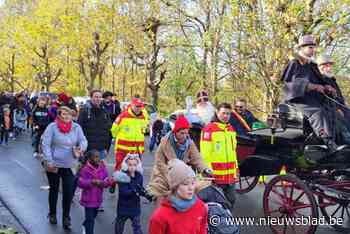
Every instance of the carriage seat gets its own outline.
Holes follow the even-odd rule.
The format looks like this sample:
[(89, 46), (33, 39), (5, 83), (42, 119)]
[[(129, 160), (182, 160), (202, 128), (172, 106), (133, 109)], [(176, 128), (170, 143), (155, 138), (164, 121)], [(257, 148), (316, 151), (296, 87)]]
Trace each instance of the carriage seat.
[(289, 128), (287, 127), (294, 128), (298, 128), (303, 129), (304, 126), (306, 121), (303, 114), (301, 110), (289, 103), (280, 103), (277, 108), (277, 112), (279, 115), (281, 122), (282, 128)]

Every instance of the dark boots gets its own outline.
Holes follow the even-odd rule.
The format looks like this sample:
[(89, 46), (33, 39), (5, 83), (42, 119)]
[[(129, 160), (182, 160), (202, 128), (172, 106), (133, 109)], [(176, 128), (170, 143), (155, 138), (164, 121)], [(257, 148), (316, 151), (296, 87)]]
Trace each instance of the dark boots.
[(63, 228), (66, 230), (71, 230), (71, 221), (70, 217), (64, 217), (62, 221), (63, 225)]
[(55, 214), (49, 214), (48, 217), (50, 224), (56, 225), (57, 223), (57, 218)]
[[(62, 220), (62, 224), (64, 229), (67, 230), (71, 230), (71, 221), (70, 217), (64, 217)], [(48, 214), (49, 223), (53, 225), (56, 225), (57, 223), (57, 218), (55, 214)]]

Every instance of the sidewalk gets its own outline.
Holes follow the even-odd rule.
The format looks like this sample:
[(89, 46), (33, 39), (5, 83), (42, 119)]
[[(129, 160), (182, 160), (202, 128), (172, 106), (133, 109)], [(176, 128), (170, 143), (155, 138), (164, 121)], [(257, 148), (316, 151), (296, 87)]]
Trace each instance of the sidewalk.
[[(4, 234), (25, 233), (25, 232), (22, 227), (18, 222), (17, 220), (11, 213), (1, 200), (0, 201), (0, 234)], [(14, 231), (10, 232), (11, 228)]]

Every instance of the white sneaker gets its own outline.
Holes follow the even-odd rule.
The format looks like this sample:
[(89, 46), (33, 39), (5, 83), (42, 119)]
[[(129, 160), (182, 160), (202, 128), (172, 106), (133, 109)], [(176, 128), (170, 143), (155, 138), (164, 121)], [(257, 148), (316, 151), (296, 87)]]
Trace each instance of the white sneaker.
[(34, 152), (33, 155), (34, 158), (36, 158), (40, 155), (36, 152)]
[(82, 234), (86, 234), (85, 228), (86, 227), (82, 226)]

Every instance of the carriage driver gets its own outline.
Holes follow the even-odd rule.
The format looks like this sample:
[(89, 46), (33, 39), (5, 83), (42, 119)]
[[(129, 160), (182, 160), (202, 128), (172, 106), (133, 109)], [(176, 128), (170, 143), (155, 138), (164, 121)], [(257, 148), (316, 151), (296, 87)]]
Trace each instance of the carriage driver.
[[(337, 122), (338, 122), (337, 126), (342, 134), (343, 139), (349, 137), (350, 137), (349, 131), (350, 129), (350, 113), (349, 108), (346, 103), (345, 99), (339, 86), (337, 82), (337, 78), (333, 72), (334, 61), (331, 56), (327, 55), (328, 54), (325, 54), (318, 56), (317, 61), (318, 66), (325, 80), (336, 90), (337, 94), (335, 98), (336, 102), (337, 100), (336, 111), (338, 112), (337, 117)], [(347, 143), (350, 140), (346, 140)]]
[[(284, 85), (283, 89), (284, 93), (284, 101), (292, 104), (301, 110), (308, 120), (315, 134), (320, 137), (327, 146), (330, 152), (333, 153), (343, 148), (338, 147), (337, 143), (343, 144), (344, 142), (337, 142), (335, 141), (336, 137), (334, 124), (336, 112), (334, 107), (333, 110), (325, 94), (336, 98), (337, 92), (323, 77), (318, 68), (317, 64), (313, 62), (317, 46), (315, 38), (311, 35), (305, 35), (300, 38), (297, 47), (297, 56), (289, 62), (283, 73), (282, 78)], [(350, 142), (345, 142), (347, 145)]]

